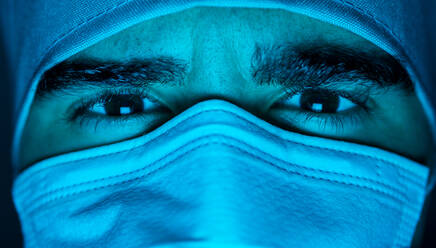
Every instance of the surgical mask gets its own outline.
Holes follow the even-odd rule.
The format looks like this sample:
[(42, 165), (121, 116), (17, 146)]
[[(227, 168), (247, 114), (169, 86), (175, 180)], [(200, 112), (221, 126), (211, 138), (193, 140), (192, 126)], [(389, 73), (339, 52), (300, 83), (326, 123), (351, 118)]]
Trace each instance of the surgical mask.
[(221, 100), (209, 100), (197, 104), (153, 131), (137, 138), (108, 145), (57, 156), (38, 163), (23, 172), (14, 182), (13, 196), (21, 221), (26, 247), (225, 247), (406, 247), (410, 245), (425, 197), (428, 168), (395, 154), (372, 147), (299, 134), (281, 129), (268, 123), (232, 104)]

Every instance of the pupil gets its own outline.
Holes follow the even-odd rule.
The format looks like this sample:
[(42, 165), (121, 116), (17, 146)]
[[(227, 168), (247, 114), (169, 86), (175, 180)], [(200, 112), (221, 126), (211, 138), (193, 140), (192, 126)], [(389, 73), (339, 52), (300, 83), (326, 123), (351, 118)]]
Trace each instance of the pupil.
[(339, 106), (340, 100), (338, 96), (324, 91), (316, 90), (308, 90), (302, 93), (300, 100), (300, 104), (302, 109), (313, 112), (320, 113), (336, 113)]
[(138, 96), (126, 95), (121, 95), (119, 96), (114, 96), (109, 99), (107, 103), (105, 103), (105, 110), (108, 115), (113, 116), (129, 115), (143, 112), (144, 107), (143, 104), (142, 98)]

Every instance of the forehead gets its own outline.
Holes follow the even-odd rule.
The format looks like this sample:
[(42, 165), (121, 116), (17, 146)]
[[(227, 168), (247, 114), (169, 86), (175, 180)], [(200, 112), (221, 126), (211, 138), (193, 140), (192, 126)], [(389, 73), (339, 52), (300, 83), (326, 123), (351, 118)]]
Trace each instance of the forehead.
[(333, 25), (302, 15), (278, 9), (243, 8), (221, 7), (196, 7), (179, 12), (151, 19), (138, 24), (122, 31), (88, 48), (73, 56), (68, 60), (77, 60), (90, 58), (107, 61), (115, 61), (145, 57), (166, 55), (188, 60), (192, 59), (194, 51), (208, 51), (211, 56), (217, 51), (231, 53), (241, 58), (247, 57), (255, 50), (255, 43), (267, 46), (272, 44), (291, 43), (297, 46), (303, 44), (328, 44), (345, 46), (359, 50), (366, 51), (383, 52), (380, 48), (359, 36), (351, 32)]

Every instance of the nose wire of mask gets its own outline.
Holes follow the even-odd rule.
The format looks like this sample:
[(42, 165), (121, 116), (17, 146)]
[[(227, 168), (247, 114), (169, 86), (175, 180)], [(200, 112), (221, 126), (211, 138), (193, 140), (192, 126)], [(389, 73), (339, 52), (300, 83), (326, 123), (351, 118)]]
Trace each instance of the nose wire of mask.
[(273, 247), (409, 247), (423, 205), (428, 168), (395, 154), (376, 148), (290, 132), (274, 126), (230, 103), (219, 100), (209, 100), (195, 105), (157, 129), (140, 137), (113, 144), (57, 156), (38, 163), (19, 175), (14, 184), (13, 197), (21, 220), (26, 247)]

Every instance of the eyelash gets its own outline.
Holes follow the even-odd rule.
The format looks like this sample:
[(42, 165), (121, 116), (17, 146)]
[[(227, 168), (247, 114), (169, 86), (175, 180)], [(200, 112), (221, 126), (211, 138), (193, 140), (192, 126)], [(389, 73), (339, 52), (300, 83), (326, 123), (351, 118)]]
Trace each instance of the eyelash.
[(356, 91), (351, 93), (346, 91), (330, 89), (328, 88), (317, 86), (308, 86), (304, 87), (288, 87), (285, 91), (285, 98), (294, 96), (294, 95), (303, 93), (306, 90), (321, 90), (331, 95), (332, 96), (336, 96), (343, 97), (349, 100), (359, 106), (360, 106), (366, 110), (368, 110), (368, 107), (366, 103), (368, 102), (369, 96), (369, 92), (367, 91)]

